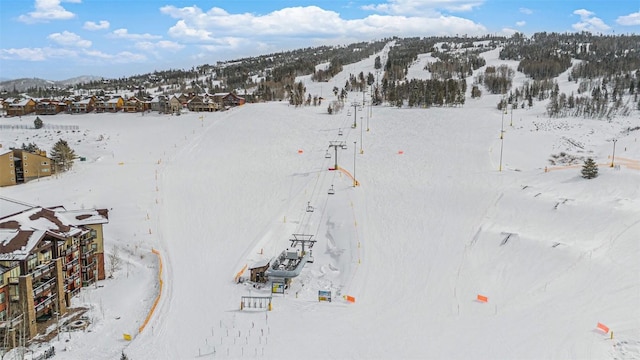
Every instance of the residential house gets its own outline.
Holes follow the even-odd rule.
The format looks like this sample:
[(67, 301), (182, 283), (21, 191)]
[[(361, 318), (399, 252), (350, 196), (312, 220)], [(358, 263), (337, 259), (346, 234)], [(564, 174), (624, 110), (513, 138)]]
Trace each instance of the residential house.
[(215, 108), (214, 108), (212, 103), (210, 102), (208, 98), (203, 98), (202, 96), (196, 95), (189, 100), (187, 104), (187, 108), (191, 111), (195, 112), (208, 111), (215, 111)]
[(13, 149), (5, 153), (0, 153), (0, 182), (0, 186), (5, 186), (18, 184), (43, 177), (47, 177), (55, 173), (55, 168), (52, 160), (47, 157), (45, 151), (40, 151), (37, 153), (31, 153), (21, 149)]
[(94, 108), (96, 113), (104, 113), (106, 110), (106, 102), (107, 100), (103, 97), (97, 97), (94, 104)]
[(139, 112), (144, 111), (145, 107), (144, 102), (136, 97), (132, 97), (127, 99), (124, 101), (123, 111), (128, 113), (135, 112)]
[(36, 115), (55, 115), (66, 110), (67, 106), (64, 102), (56, 100), (48, 99), (42, 99), (37, 102), (35, 109)]
[(0, 272), (3, 282), (0, 288), (0, 333), (10, 346), (16, 344), (16, 335), (30, 339), (37, 335), (37, 322), (46, 322), (56, 313), (64, 315), (71, 304), (71, 299), (84, 286), (88, 286), (99, 280), (104, 278), (104, 258), (102, 225), (108, 223), (108, 211), (104, 209), (68, 211), (62, 207), (46, 208), (37, 206), (0, 218)]
[(221, 108), (226, 108), (244, 105), (246, 101), (244, 98), (238, 96), (233, 93), (215, 93), (212, 97), (215, 102), (218, 103)]
[(114, 113), (119, 111), (123, 109), (124, 105), (124, 99), (120, 96), (115, 96), (105, 102), (105, 111)]
[(165, 95), (159, 95), (155, 97), (150, 101), (150, 109), (157, 112), (164, 113), (168, 112), (169, 107), (169, 103)]
[(9, 149), (5, 150), (0, 149), (0, 187), (4, 186), (15, 185), (16, 183), (15, 167), (14, 163), (13, 150)]
[(95, 97), (91, 96), (93, 97), (88, 97), (71, 103), (70, 110), (71, 113), (89, 113), (93, 111), (94, 109)]
[(33, 99), (29, 98), (28, 99), (24, 99), (14, 103), (9, 104), (7, 111), (7, 116), (20, 116), (32, 113), (35, 111), (36, 103)]
[(175, 95), (170, 98), (169, 103), (170, 111), (173, 113), (179, 112), (183, 107), (183, 106), (180, 100)]

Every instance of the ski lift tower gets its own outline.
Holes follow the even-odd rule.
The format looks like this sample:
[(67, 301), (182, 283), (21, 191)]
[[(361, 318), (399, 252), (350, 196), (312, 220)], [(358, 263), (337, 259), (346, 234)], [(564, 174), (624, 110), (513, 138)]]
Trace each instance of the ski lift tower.
[(357, 110), (360, 105), (358, 102), (354, 102), (350, 105), (354, 107), (354, 121), (351, 127), (355, 129), (357, 126), (357, 121), (356, 123), (357, 115)]
[(334, 170), (338, 170), (338, 163), (337, 152), (338, 148), (344, 149), (348, 148), (346, 146), (346, 142), (344, 141), (330, 141), (330, 145), (329, 146), (330, 148), (334, 148), (335, 156), (334, 158), (335, 160)]
[(314, 245), (316, 241), (312, 239), (314, 235), (306, 234), (292, 234), (293, 238), (288, 240), (292, 241), (291, 242), (291, 247), (294, 248), (300, 243), (302, 250), (302, 257), (306, 254), (305, 246), (308, 246), (310, 256), (309, 259), (312, 260), (307, 262), (313, 262), (313, 258), (310, 250)]

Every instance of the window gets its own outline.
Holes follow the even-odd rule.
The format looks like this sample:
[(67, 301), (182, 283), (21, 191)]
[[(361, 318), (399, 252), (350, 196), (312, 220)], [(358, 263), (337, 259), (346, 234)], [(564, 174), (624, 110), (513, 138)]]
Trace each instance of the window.
[(0, 321), (5, 321), (6, 319), (6, 310), (2, 310), (1, 312), (0, 310)]
[(4, 304), (6, 299), (6, 293), (4, 292), (0, 292), (0, 304)]
[(23, 165), (24, 166), (26, 167), (28, 165), (27, 162), (24, 162)]
[(23, 160), (27, 160), (27, 155), (26, 154), (23, 156)]
[(9, 166), (12, 167), (14, 166), (13, 162), (11, 162)]
[(43, 165), (48, 165), (47, 161), (44, 161), (40, 164)]
[(49, 172), (49, 169), (48, 168), (44, 168), (40, 170), (42, 171), (41, 172), (45, 173)]

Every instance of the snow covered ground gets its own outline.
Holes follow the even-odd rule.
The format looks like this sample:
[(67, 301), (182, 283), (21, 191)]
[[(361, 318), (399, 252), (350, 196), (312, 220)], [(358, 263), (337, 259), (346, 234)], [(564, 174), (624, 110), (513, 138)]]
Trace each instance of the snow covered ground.
[[(354, 114), (327, 115), (326, 106), (294, 108), (283, 102), (251, 104), (225, 112), (176, 116), (128, 114), (60, 115), (42, 118), (46, 125), (78, 125), (80, 130), (1, 130), (0, 140), (4, 148), (34, 142), (46, 150), (61, 137), (88, 161), (78, 162), (69, 173), (0, 190), (2, 196), (44, 206), (63, 205), (68, 208), (109, 207), (110, 223), (105, 226), (106, 251), (118, 250), (125, 263), (114, 276), (74, 298), (74, 306), (90, 306), (91, 326), (83, 333), (65, 333), (53, 341), (58, 359), (115, 359), (124, 351), (132, 359), (250, 358), (316, 359), (640, 359), (640, 186), (640, 131), (624, 131), (639, 124), (637, 115), (612, 121), (546, 118), (543, 103), (502, 116), (496, 108), (499, 96), (486, 95), (459, 108), (401, 109), (382, 106), (356, 112), (358, 127), (352, 130)], [(257, 308), (240, 310), (241, 296), (269, 296), (271, 290), (233, 282), (242, 267), (275, 256), (288, 246), (293, 233), (314, 234), (314, 263), (308, 264), (286, 293), (272, 295), (273, 311)], [(590, 180), (580, 178), (580, 167), (553, 169), (546, 160), (562, 151), (578, 156), (592, 156), (600, 165), (600, 177)], [(158, 292), (158, 261), (150, 249), (160, 250), (163, 266), (163, 288), (158, 306), (144, 331), (138, 332)], [(338, 150), (338, 165), (359, 180), (356, 188), (346, 172), (328, 170), (336, 160), (324, 157), (331, 141), (344, 141), (347, 148)], [(346, 67), (334, 80), (340, 88), (350, 73), (373, 71), (373, 58)], [(331, 85), (306, 83), (308, 92), (332, 100)], [(332, 291), (333, 302), (318, 302), (318, 290)], [(33, 117), (0, 120), (0, 124), (33, 123)], [(612, 138), (617, 138), (615, 162), (622, 166), (611, 169)], [(496, 51), (485, 54), (489, 65), (500, 65)], [(614, 331), (614, 339), (595, 327), (600, 321)], [(409, 72), (417, 75), (425, 64), (421, 59)], [(362, 93), (353, 93), (348, 101), (362, 99)], [(560, 76), (560, 87), (573, 86)], [(503, 123), (506, 131), (502, 143), (499, 132)], [(132, 334), (133, 341), (124, 341), (123, 333)], [(488, 302), (477, 301), (477, 295), (487, 296)]]

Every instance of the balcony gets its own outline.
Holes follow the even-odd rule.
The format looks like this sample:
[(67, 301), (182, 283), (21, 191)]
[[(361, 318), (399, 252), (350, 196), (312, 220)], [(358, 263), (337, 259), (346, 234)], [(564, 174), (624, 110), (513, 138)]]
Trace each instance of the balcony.
[(81, 270), (84, 273), (95, 270), (96, 265), (95, 262), (91, 262), (87, 264), (83, 264)]
[(12, 285), (18, 285), (19, 283), (19, 278), (17, 277), (10, 277), (9, 280), (9, 284)]
[(74, 265), (78, 264), (78, 259), (76, 258), (75, 257), (72, 261), (68, 262), (67, 261), (66, 268), (64, 268), (68, 271), (72, 269), (74, 266)]
[(51, 289), (55, 286), (55, 283), (56, 279), (54, 278), (40, 284), (36, 287), (35, 287), (33, 291), (34, 297), (35, 298), (39, 296), (47, 291)]
[(74, 253), (74, 252), (78, 250), (78, 246), (77, 245), (73, 245), (73, 246), (67, 248), (65, 252), (63, 253), (66, 255), (70, 255)]
[(34, 281), (35, 281), (42, 277), (46, 275), (48, 275), (55, 270), (55, 262), (52, 261), (48, 263), (37, 267), (30, 273), (33, 277)]
[(65, 282), (68, 284), (72, 283), (74, 281), (79, 278), (79, 274), (73, 274), (65, 279)]
[(85, 260), (92, 256), (94, 252), (94, 250), (90, 248), (88, 248), (85, 252), (83, 249), (82, 258), (84, 260)]
[(37, 313), (43, 310), (48, 306), (52, 304), (53, 304), (56, 299), (56, 295), (54, 294), (53, 294), (48, 297), (40, 301), (39, 303), (35, 304), (35, 308), (36, 312)]

